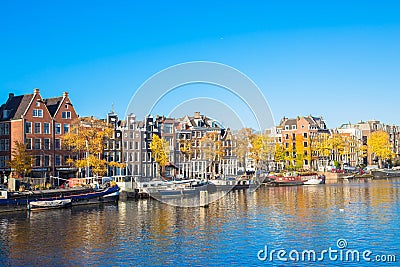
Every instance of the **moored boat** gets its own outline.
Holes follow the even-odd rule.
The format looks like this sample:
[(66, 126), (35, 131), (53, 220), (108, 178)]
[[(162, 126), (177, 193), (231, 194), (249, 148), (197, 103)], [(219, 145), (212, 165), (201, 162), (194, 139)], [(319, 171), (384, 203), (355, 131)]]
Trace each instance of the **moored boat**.
[(289, 172), (282, 175), (276, 175), (272, 177), (272, 181), (268, 183), (268, 185), (277, 186), (288, 186), (307, 185), (311, 185), (324, 184), (325, 182), (325, 177), (323, 176), (319, 176), (317, 175), (319, 174), (310, 172), (311, 173), (305, 173)]
[(157, 197), (172, 197), (191, 196), (199, 194), (199, 192), (203, 190), (207, 190), (209, 185), (210, 185), (208, 182), (196, 179), (189, 179), (191, 180), (186, 180), (167, 182), (167, 186), (159, 189), (157, 191), (153, 191), (152, 196)]
[(241, 179), (229, 178), (227, 179), (217, 179), (209, 180), (209, 182), (215, 186), (217, 190), (232, 190), (247, 189), (252, 185), (254, 184), (254, 181), (249, 179)]
[(374, 169), (376, 170), (371, 170), (371, 173), (373, 177), (373, 179), (380, 179), (395, 178), (400, 177), (400, 170), (388, 169)]
[(12, 192), (2, 191), (0, 199), (0, 212), (27, 210), (30, 203), (34, 202), (45, 201), (40, 203), (47, 203), (49, 206), (52, 200), (56, 206), (57, 200), (70, 200), (72, 206), (79, 205), (83, 205), (118, 201), (120, 188), (115, 185), (104, 189), (96, 190), (90, 187), (84, 188), (56, 189), (51, 190), (16, 192)]
[(70, 199), (57, 199), (53, 200), (31, 201), (28, 203), (28, 210), (34, 211), (36, 210), (55, 209), (60, 208), (64, 208), (72, 206), (72, 200)]

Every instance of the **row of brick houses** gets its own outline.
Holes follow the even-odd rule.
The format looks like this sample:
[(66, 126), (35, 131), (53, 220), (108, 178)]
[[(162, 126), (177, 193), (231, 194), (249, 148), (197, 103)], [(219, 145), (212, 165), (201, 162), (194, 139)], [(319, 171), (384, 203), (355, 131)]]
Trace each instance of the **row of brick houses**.
[[(284, 117), (281, 121), (279, 125), (269, 132), (273, 136), (276, 143), (280, 144), (286, 149), (293, 148), (294, 154), (291, 160), (295, 161), (297, 157), (296, 153), (302, 153), (302, 167), (305, 169), (321, 169), (322, 166), (333, 165), (333, 161), (339, 161), (346, 165), (351, 166), (368, 165), (377, 164), (378, 160), (371, 151), (367, 151), (366, 155), (360, 151), (361, 146), (365, 146), (371, 133), (377, 131), (384, 131), (388, 134), (392, 150), (397, 158), (400, 157), (400, 126), (388, 125), (376, 120), (366, 121), (361, 121), (355, 124), (348, 123), (342, 125), (338, 128), (334, 129), (328, 129), (325, 122), (322, 117), (314, 117), (310, 115), (291, 119)], [(313, 150), (313, 140), (318, 139), (318, 135), (329, 135), (338, 134), (346, 137), (347, 146), (348, 152), (340, 154), (332, 150), (329, 157), (324, 157)], [(285, 162), (285, 165), (296, 165), (291, 162)], [(301, 144), (301, 151), (295, 149)], [(280, 165), (276, 163), (274, 167), (279, 169)]]
[[(235, 154), (235, 135), (216, 121), (196, 111), (192, 116), (187, 115), (181, 118), (167, 118), (163, 116), (149, 116), (139, 121), (134, 114), (129, 114), (121, 121), (113, 109), (104, 120), (114, 128), (114, 135), (106, 142), (103, 154), (103, 159), (127, 164), (125, 168), (108, 167), (107, 176), (128, 175), (149, 178), (159, 176), (158, 168), (151, 154), (150, 145), (154, 134), (164, 138), (169, 145), (169, 162), (164, 175), (169, 176), (208, 178), (215, 176), (235, 176), (241, 171), (254, 171), (255, 162), (248, 156), (243, 167)], [(34, 157), (31, 177), (48, 177), (52, 176), (71, 177), (79, 175), (77, 169), (67, 163), (68, 158), (76, 159), (78, 155), (62, 148), (62, 135), (69, 131), (72, 123), (78, 116), (67, 92), (58, 97), (43, 99), (38, 88), (31, 94), (16, 96), (10, 93), (7, 101), (0, 108), (0, 172), (2, 176), (11, 174), (7, 164), (16, 141), (23, 142)], [(374, 164), (376, 160), (373, 154), (360, 155), (356, 147), (366, 144), (369, 136), (372, 132), (380, 130), (386, 131), (389, 135), (393, 152), (400, 157), (400, 127), (386, 124), (374, 120), (355, 124), (347, 123), (336, 129), (328, 129), (322, 117), (310, 116), (291, 118), (283, 118), (279, 125), (267, 131), (273, 141), (286, 149), (285, 162), (275, 162), (273, 154), (269, 155), (263, 167), (267, 169), (279, 169), (290, 164), (294, 165), (300, 160), (303, 169), (316, 169), (327, 165), (340, 158), (341, 162), (354, 166), (361, 164)], [(349, 152), (344, 155), (331, 154), (328, 158), (322, 157), (312, 149), (312, 143), (315, 138), (324, 135), (340, 134), (347, 137), (351, 144)], [(223, 152), (212, 165), (201, 145), (201, 139), (209, 133), (214, 133), (214, 140)], [(181, 152), (181, 147), (186, 142), (190, 142), (192, 149), (189, 155)]]
[[(223, 128), (219, 123), (195, 111), (194, 116), (187, 116), (177, 119), (160, 116), (154, 117), (150, 115), (139, 122), (134, 114), (129, 114), (116, 130), (121, 131), (122, 139), (121, 154), (123, 155), (122, 160), (126, 165), (124, 172), (128, 175), (150, 178), (159, 175), (157, 165), (154, 161), (149, 146), (152, 141), (153, 133), (165, 139), (169, 146), (169, 162), (164, 175), (168, 177), (177, 176), (185, 177), (210, 178), (213, 174), (217, 173), (221, 175), (237, 175), (237, 162), (236, 157), (232, 154), (233, 149), (231, 140), (232, 136), (231, 132), (227, 129)], [(217, 140), (220, 141), (224, 154), (216, 165), (211, 166), (210, 160), (206, 158), (200, 147), (200, 141), (206, 134), (211, 132), (216, 133)], [(184, 141), (189, 141), (193, 147), (193, 151), (189, 157), (185, 156), (181, 151), (180, 147)]]
[(49, 175), (56, 175), (73, 176), (76, 170), (65, 163), (69, 157), (77, 157), (72, 152), (62, 149), (61, 136), (69, 131), (72, 121), (78, 117), (67, 92), (64, 92), (62, 96), (46, 99), (42, 98), (39, 89), (34, 89), (33, 94), (28, 94), (17, 96), (10, 92), (7, 102), (0, 107), (0, 171), (2, 176), (10, 174), (10, 169), (7, 165), (7, 161), (9, 160), (16, 141), (24, 143), (34, 157), (31, 176), (34, 177), (49, 177)]

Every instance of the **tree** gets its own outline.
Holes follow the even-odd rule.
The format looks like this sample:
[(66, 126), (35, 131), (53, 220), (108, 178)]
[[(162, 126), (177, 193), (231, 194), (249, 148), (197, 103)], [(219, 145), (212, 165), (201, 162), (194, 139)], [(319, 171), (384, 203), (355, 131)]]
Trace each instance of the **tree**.
[(203, 153), (205, 159), (207, 159), (211, 164), (211, 170), (213, 178), (215, 177), (216, 169), (216, 164), (219, 163), (218, 173), (220, 173), (221, 169), (221, 167), (220, 169), (222, 157), (224, 154), (224, 149), (222, 145), (222, 142), (220, 138), (220, 133), (218, 132), (208, 132), (201, 138), (200, 142), (201, 148), (201, 153)]
[(289, 148), (285, 149), (285, 161), (288, 163), (286, 167), (287, 167), (288, 170), (293, 170), (295, 167), (294, 161), (295, 159), (296, 150), (292, 142), (290, 142), (288, 143), (288, 147)]
[(330, 135), (326, 133), (321, 133), (323, 134), (317, 134), (311, 138), (311, 153), (314, 159), (318, 160), (318, 161), (322, 160), (323, 162), (323, 166), (326, 167), (328, 159), (331, 154), (331, 147), (328, 140), (329, 140), (330, 136)]
[(285, 158), (285, 149), (282, 144), (276, 143), (275, 146), (274, 161), (278, 163), (284, 164)]
[(300, 170), (303, 169), (304, 165), (304, 161), (306, 153), (306, 149), (304, 146), (303, 138), (301, 134), (297, 134), (296, 137), (296, 161), (295, 168), (296, 170)]
[(30, 173), (32, 169), (33, 159), (32, 155), (29, 154), (27, 150), (25, 145), (21, 142), (17, 141), (15, 141), (15, 146), (12, 151), (11, 155), (11, 159), (7, 162), (10, 168), (16, 172), (17, 176), (25, 176), (25, 175)]
[(389, 139), (389, 134), (384, 131), (378, 131), (371, 133), (371, 134), (368, 139), (367, 143), (369, 152), (377, 157), (379, 161), (379, 167), (382, 167), (382, 160), (388, 160), (393, 158), (394, 157), (394, 153), (391, 149), (391, 147)]
[[(103, 151), (105, 147), (105, 141), (112, 137), (113, 133), (113, 130), (110, 125), (103, 121), (92, 117), (87, 117), (85, 118), (79, 118), (74, 121), (69, 132), (62, 137), (64, 147), (77, 152), (81, 155), (83, 153), (85, 157), (74, 160), (69, 160), (69, 163), (73, 163), (78, 168), (89, 168), (97, 175), (104, 175), (107, 170), (107, 164), (111, 164), (102, 158)], [(88, 177), (89, 173), (86, 174)]]
[[(186, 169), (186, 168), (182, 166), (183, 167), (182, 174), (187, 175), (190, 177), (192, 177), (192, 173), (191, 162), (193, 156), (194, 150), (193, 144), (191, 139), (181, 139), (177, 142), (179, 142), (179, 150), (183, 156), (184, 160), (187, 162), (189, 162), (189, 167)], [(186, 174), (186, 170), (188, 171), (188, 174)]]
[(152, 156), (154, 160), (155, 160), (159, 167), (159, 172), (162, 177), (163, 170), (168, 163), (169, 161), (169, 145), (167, 141), (163, 138), (160, 138), (158, 135), (154, 134), (152, 136), (152, 141), (150, 144), (150, 148), (152, 152)]
[(249, 140), (250, 138), (250, 157), (254, 159), (256, 164), (256, 169), (260, 169), (263, 162), (267, 161), (270, 157), (271, 159), (274, 154), (275, 150), (275, 146), (272, 138), (265, 134), (251, 134)]
[(235, 153), (238, 159), (242, 166), (245, 166), (245, 160), (248, 155), (250, 150), (250, 145), (249, 147), (250, 141), (250, 137), (252, 134), (252, 130), (249, 128), (244, 128), (240, 130), (235, 134), (236, 145), (235, 149)]

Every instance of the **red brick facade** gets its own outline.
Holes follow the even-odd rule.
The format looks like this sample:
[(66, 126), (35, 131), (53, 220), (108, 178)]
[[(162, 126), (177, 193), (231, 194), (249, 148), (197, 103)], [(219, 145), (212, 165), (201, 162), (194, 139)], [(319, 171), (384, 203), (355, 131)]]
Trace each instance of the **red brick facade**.
[(78, 116), (69, 98), (68, 93), (64, 93), (62, 97), (43, 99), (40, 93), (39, 89), (34, 89), (34, 93), (29, 95), (17, 96), (10, 94), (7, 102), (0, 107), (1, 119), (0, 124), (9, 124), (9, 134), (4, 136), (0, 130), (0, 139), (8, 139), (9, 146), (7, 150), (0, 146), (0, 171), (4, 174), (9, 174), (10, 170), (6, 164), (6, 159), (11, 159), (11, 153), (15, 145), (15, 141), (24, 142), (28, 151), (30, 151), (34, 158), (32, 169), (31, 176), (36, 177), (46, 177), (58, 175), (63, 173), (69, 177), (68, 173), (73, 174), (74, 170), (66, 162), (67, 158), (73, 156), (70, 151), (64, 150), (61, 142), (61, 138), (70, 128), (72, 123)]

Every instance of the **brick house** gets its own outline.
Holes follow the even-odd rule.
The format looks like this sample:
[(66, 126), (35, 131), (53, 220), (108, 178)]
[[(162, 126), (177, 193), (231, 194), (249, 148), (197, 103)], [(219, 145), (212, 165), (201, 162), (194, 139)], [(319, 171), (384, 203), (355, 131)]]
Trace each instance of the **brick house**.
[(294, 166), (299, 165), (304, 169), (309, 169), (316, 168), (320, 164), (318, 156), (312, 155), (312, 140), (319, 134), (329, 134), (330, 132), (325, 123), (322, 117), (315, 117), (310, 115), (290, 119), (285, 117), (281, 120), (280, 124), (277, 128), (277, 132), (281, 132), (281, 139), (283, 147), (287, 150), (286, 153), (287, 160), (286, 164)]
[(34, 159), (30, 176), (35, 177), (46, 177), (55, 176), (70, 177), (74, 175), (75, 169), (70, 167), (66, 162), (69, 157), (76, 157), (71, 152), (62, 148), (61, 139), (62, 135), (69, 131), (72, 121), (78, 117), (66, 91), (62, 96), (53, 98), (46, 99), (42, 98), (39, 89), (35, 88), (33, 94), (29, 94), (18, 96), (10, 93), (7, 102), (0, 107), (0, 113), (1, 117), (0, 124), (0, 135), (1, 143), (5, 145), (0, 147), (0, 171), (5, 175), (10, 175), (10, 169), (7, 165), (7, 160), (11, 159), (11, 153), (15, 145), (15, 141), (23, 142)]

